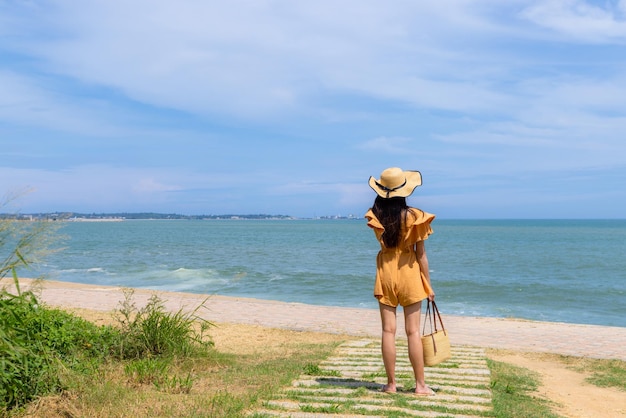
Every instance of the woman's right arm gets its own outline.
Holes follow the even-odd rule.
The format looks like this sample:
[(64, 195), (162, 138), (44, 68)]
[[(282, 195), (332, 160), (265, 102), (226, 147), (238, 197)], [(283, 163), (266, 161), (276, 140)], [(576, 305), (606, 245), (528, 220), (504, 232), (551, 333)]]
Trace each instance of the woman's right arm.
[(425, 248), (424, 241), (418, 241), (415, 248), (416, 250), (416, 256), (420, 269), (429, 285), (431, 289), (431, 293), (429, 294), (428, 299), (432, 301), (435, 297), (435, 293), (432, 287), (430, 279), (428, 258), (427, 257)]

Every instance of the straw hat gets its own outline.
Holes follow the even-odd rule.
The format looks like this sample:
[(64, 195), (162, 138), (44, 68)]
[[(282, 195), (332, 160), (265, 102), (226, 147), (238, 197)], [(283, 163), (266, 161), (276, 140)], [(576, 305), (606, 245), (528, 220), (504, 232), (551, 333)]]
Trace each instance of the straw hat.
[(421, 172), (409, 170), (405, 171), (397, 167), (393, 167), (384, 170), (381, 174), (379, 181), (373, 177), (370, 177), (369, 182), (370, 187), (382, 198), (403, 197), (407, 197), (413, 193), (414, 189), (422, 184)]

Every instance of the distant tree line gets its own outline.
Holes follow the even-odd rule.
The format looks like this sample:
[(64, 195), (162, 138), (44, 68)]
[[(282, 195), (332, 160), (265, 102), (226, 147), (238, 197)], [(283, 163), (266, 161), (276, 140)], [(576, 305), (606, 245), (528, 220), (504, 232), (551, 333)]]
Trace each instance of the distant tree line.
[(129, 213), (125, 212), (117, 213), (92, 213), (59, 212), (55, 213), (41, 213), (19, 214), (0, 214), (0, 219), (51, 220), (67, 220), (75, 218), (80, 219), (91, 219), (95, 220), (102, 219), (118, 219), (137, 220), (144, 219), (165, 220), (169, 219), (174, 220), (195, 220), (218, 219), (293, 219), (293, 217), (288, 215), (248, 214), (232, 214), (210, 215), (184, 215), (172, 213), (159, 213), (149, 212)]

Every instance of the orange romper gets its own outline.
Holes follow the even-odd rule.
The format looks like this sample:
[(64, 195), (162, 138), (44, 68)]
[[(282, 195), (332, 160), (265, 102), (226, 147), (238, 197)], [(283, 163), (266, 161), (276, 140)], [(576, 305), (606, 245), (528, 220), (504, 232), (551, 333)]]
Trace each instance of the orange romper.
[(411, 207), (408, 212), (398, 248), (386, 248), (381, 237), (384, 232), (384, 228), (371, 209), (365, 214), (369, 227), (373, 229), (381, 247), (376, 259), (377, 269), (374, 291), (374, 296), (383, 304), (395, 307), (399, 304), (405, 306), (421, 301), (426, 298), (432, 291), (417, 261), (415, 249), (415, 243), (426, 239), (433, 232), (430, 225), (436, 216)]

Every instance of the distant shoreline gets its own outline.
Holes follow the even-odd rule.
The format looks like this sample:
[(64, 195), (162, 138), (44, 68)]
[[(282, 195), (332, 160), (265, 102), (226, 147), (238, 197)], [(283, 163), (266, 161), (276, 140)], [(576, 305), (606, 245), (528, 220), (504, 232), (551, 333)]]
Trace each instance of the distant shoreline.
[(189, 215), (158, 213), (92, 213), (92, 214), (68, 212), (53, 212), (49, 213), (9, 214), (0, 214), (0, 218), (23, 220), (82, 221), (113, 221), (136, 220), (359, 220), (363, 218), (352, 215), (344, 216), (339, 215), (333, 216), (325, 216), (310, 218), (301, 218), (288, 215), (250, 214), (233, 214), (211, 215)]
[[(85, 213), (71, 212), (35, 212), (33, 213), (0, 213), (0, 219), (37, 220), (106, 220), (110, 219), (131, 220), (363, 220), (363, 216), (350, 214), (346, 216), (340, 215), (328, 215), (308, 217), (302, 217), (280, 214), (231, 214), (209, 215), (187, 215), (170, 213), (140, 212)], [(595, 222), (612, 221), (626, 221), (626, 218), (448, 218), (438, 217), (437, 221), (456, 222), (478, 222), (523, 221), (533, 222), (556, 221), (572, 222), (579, 221), (590, 221)]]

